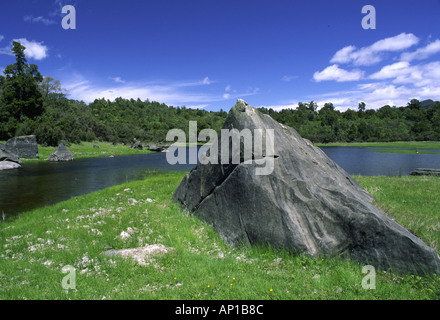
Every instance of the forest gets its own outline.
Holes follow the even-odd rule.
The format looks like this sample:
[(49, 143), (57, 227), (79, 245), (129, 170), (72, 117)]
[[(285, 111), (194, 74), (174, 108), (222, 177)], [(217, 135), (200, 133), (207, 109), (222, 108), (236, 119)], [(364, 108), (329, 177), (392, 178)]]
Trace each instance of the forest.
[[(16, 57), (16, 63), (7, 66), (0, 77), (0, 140), (6, 140), (14, 136), (35, 134), (40, 145), (55, 146), (62, 142), (66, 144), (84, 141), (103, 141), (129, 144), (135, 139), (145, 142), (164, 143), (167, 132), (171, 129), (181, 129), (188, 133), (189, 121), (197, 121), (199, 131), (209, 127), (219, 132), (228, 114), (222, 110), (218, 112), (170, 106), (154, 101), (117, 98), (113, 101), (98, 99), (88, 104), (68, 98), (68, 93), (62, 89), (60, 82), (50, 77), (43, 77), (38, 70), (38, 65), (28, 64), (24, 53), (25, 47), (14, 41), (12, 50)], [(298, 108), (278, 111), (265, 108), (258, 109), (283, 124), (294, 127), (302, 136), (316, 143), (345, 142), (432, 141), (440, 141), (440, 102), (430, 100), (420, 101), (413, 99), (405, 106), (384, 106), (378, 109), (368, 109), (365, 103), (361, 102), (357, 106), (342, 112), (336, 109), (332, 103), (327, 103), (321, 108), (313, 101), (306, 103), (299, 103)]]

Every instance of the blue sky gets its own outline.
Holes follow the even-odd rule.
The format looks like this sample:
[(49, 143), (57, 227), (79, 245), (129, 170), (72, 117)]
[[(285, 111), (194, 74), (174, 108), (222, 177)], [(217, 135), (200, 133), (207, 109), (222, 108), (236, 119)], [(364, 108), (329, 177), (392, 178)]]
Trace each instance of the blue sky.
[[(298, 1), (292, 0), (203, 0), (154, 0), (2, 0), (0, 6), (0, 71), (15, 60), (10, 51), (12, 40), (18, 40), (27, 47), (28, 62), (37, 64), (42, 74), (60, 80), (72, 98), (90, 102), (97, 98), (114, 99), (118, 97), (160, 101), (169, 105), (228, 111), (240, 97), (255, 107), (295, 108), (298, 102), (316, 101), (321, 108), (325, 102), (331, 102), (341, 110), (357, 108), (359, 102), (364, 101), (368, 108), (378, 108), (386, 104), (399, 106), (404, 105), (413, 98), (440, 100), (440, 0), (393, 1), (321, 0)], [(61, 23), (64, 16), (60, 9), (65, 5), (73, 5), (76, 10), (76, 30), (63, 30)], [(371, 4), (376, 10), (376, 29), (362, 29), (362, 7)]]

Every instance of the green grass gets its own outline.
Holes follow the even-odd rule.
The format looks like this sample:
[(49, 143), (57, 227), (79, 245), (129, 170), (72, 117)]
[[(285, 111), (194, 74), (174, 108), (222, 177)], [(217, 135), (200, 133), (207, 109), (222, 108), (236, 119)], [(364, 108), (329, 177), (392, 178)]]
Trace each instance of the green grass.
[(377, 206), (387, 212), (400, 224), (404, 226), (413, 233), (438, 252), (440, 251), (440, 177), (434, 176), (415, 176), (393, 177), (377, 177), (353, 176), (361, 185), (365, 189), (377, 199)]
[[(439, 299), (440, 277), (403, 276), (377, 270), (376, 290), (362, 289), (363, 265), (334, 258), (310, 258), (264, 247), (244, 248), (231, 248), (220, 239), (210, 226), (178, 208), (171, 200), (171, 195), (183, 177), (183, 173), (151, 174), (143, 181), (135, 181), (22, 214), (14, 220), (0, 223), (0, 299), (230, 299), (234, 300), (287, 299)], [(407, 177), (403, 178), (371, 177), (356, 177), (360, 184), (376, 196), (380, 206), (438, 250), (439, 246), (439, 218), (438, 214), (440, 181), (437, 177)], [(156, 243), (175, 248), (170, 253), (150, 259), (146, 267), (119, 257), (111, 257), (101, 254), (107, 250), (139, 247)], [(63, 289), (61, 283), (66, 274), (62, 272), (63, 267), (69, 265), (75, 268), (76, 289)], [(123, 230), (131, 236), (125, 240), (120, 237)]]
[(386, 147), (398, 148), (413, 149), (440, 149), (440, 141), (410, 141), (408, 142), (373, 142), (351, 143), (338, 143), (320, 144), (316, 144), (317, 146), (330, 147), (367, 147), (371, 148)]
[[(78, 144), (72, 144), (67, 147), (74, 155), (74, 159), (78, 159), (98, 157), (120, 156), (125, 155), (144, 154), (152, 152), (146, 149), (142, 150), (132, 149), (124, 145), (114, 145), (108, 142), (82, 142)], [(49, 157), (56, 149), (56, 147), (44, 147), (38, 144), (39, 155), (39, 159), (19, 159), (24, 162), (35, 161), (46, 161)], [(101, 148), (98, 149), (92, 148), (95, 144)], [(0, 141), (0, 143), (5, 143), (4, 141)]]

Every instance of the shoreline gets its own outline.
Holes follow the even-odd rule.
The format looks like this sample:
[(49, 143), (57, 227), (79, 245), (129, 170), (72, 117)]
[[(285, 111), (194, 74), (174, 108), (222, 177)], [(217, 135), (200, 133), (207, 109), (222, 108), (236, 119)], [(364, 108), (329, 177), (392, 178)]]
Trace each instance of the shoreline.
[(337, 142), (325, 144), (321, 143), (314, 144), (319, 147), (355, 147), (378, 148), (394, 148), (417, 149), (440, 149), (440, 141), (397, 141), (393, 142), (349, 142), (351, 143), (343, 142)]
[[(330, 300), (381, 299), (404, 299), (429, 300), (438, 298), (440, 277), (413, 277), (384, 272), (377, 272), (377, 281), (381, 290), (362, 290), (362, 265), (332, 257), (319, 259), (277, 250), (263, 246), (234, 248), (224, 243), (211, 227), (194, 216), (181, 210), (171, 199), (171, 195), (186, 173), (166, 173), (151, 176), (147, 179), (126, 183), (21, 214), (17, 219), (0, 223), (0, 270), (0, 296), (4, 299), (61, 299), (88, 300), (111, 299), (172, 300), (176, 299), (195, 300), (313, 299)], [(440, 189), (440, 179), (423, 177), (376, 177), (354, 176), (360, 185), (377, 198), (378, 205), (401, 224), (415, 233), (438, 251), (439, 245), (436, 216), (440, 198), (430, 198), (429, 193)], [(112, 250), (147, 248), (162, 246), (170, 249), (168, 254), (147, 258), (141, 263), (123, 257), (102, 255)], [(67, 275), (63, 271), (66, 266), (74, 267), (76, 279), (76, 289), (62, 289), (62, 281)], [(421, 206), (429, 199), (431, 203)]]
[[(145, 148), (143, 150), (133, 149), (125, 145), (115, 145), (111, 143), (107, 142), (81, 142), (78, 144), (72, 144), (65, 147), (74, 154), (74, 160), (83, 159), (105, 157), (110, 157), (130, 155), (144, 154), (155, 153)], [(56, 149), (58, 147), (45, 147), (38, 144), (39, 158), (37, 159), (29, 159), (21, 158), (22, 163), (35, 162), (39, 162), (46, 161), (49, 157)], [(94, 148), (94, 145), (99, 146), (99, 148)]]

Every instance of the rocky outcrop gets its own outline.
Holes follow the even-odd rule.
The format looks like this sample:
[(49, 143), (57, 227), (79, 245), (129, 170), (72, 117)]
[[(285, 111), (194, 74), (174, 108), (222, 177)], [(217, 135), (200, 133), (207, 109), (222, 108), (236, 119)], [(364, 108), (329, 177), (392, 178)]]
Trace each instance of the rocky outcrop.
[(6, 143), (6, 149), (21, 158), (39, 158), (38, 147), (37, 141), (35, 135), (31, 135), (29, 136), (22, 136), (16, 137), (9, 139)]
[(416, 170), (410, 173), (410, 175), (416, 176), (425, 175), (429, 175), (440, 176), (440, 169), (426, 168), (417, 168)]
[(148, 150), (154, 152), (164, 152), (168, 149), (166, 147), (162, 146), (150, 145), (152, 146), (148, 146)]
[(63, 162), (72, 161), (74, 160), (74, 156), (72, 152), (71, 152), (62, 144), (60, 144), (53, 154), (51, 154), (47, 160), (47, 161), (54, 162)]
[[(440, 273), (440, 259), (437, 253), (422, 241), (387, 216), (372, 204), (373, 197), (361, 188), (358, 183), (320, 149), (299, 135), (293, 128), (285, 126), (262, 114), (240, 99), (230, 112), (223, 129), (240, 131), (250, 129), (253, 140), (257, 139), (258, 130), (273, 130), (273, 150), (262, 148), (262, 152), (254, 147), (251, 157), (243, 157), (247, 148), (240, 143), (240, 163), (231, 162), (219, 164), (200, 162), (182, 181), (172, 196), (185, 209), (211, 224), (224, 240), (232, 244), (254, 244), (263, 243), (316, 257), (325, 256), (343, 256), (382, 269), (421, 274), (428, 272)], [(273, 170), (267, 174), (257, 174), (264, 160), (273, 160)], [(222, 147), (218, 147), (218, 158), (221, 158)], [(204, 157), (211, 157), (210, 150)]]
[(14, 154), (7, 150), (5, 145), (4, 144), (0, 144), (0, 171), (2, 170), (6, 170), (20, 168), (21, 166), (21, 162), (18, 156)]
[(19, 158), (16, 154), (14, 154), (8, 150), (7, 149), (5, 145), (1, 144), (0, 145), (0, 162), (2, 161), (6, 161), (13, 162), (19, 164), (21, 164), (21, 162)]
[(130, 147), (130, 148), (139, 150), (143, 150), (143, 146), (141, 142), (136, 140), (135, 141)]

